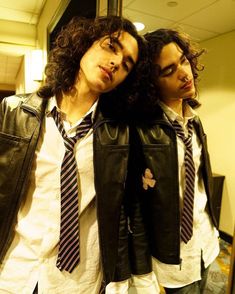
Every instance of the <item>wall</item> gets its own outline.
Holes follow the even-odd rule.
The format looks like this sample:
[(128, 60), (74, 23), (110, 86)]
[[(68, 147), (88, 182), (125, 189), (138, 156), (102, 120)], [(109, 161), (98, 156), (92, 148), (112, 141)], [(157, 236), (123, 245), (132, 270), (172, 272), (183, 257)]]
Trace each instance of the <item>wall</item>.
[(235, 47), (235, 31), (234, 31), (212, 39), (203, 42), (199, 45), (207, 49), (207, 53), (202, 60), (205, 68), (201, 76), (200, 86), (199, 90), (200, 94), (199, 99), (203, 106), (199, 110), (199, 114), (203, 122), (205, 130), (208, 136), (208, 143), (211, 159), (213, 172), (220, 174), (225, 175), (224, 189), (222, 201), (222, 206), (220, 220), (220, 230), (232, 236), (233, 235), (235, 219), (235, 61), (234, 57)]
[(18, 71), (16, 77), (16, 85), (15, 90), (17, 95), (18, 94), (25, 93), (25, 66), (24, 55)]
[(47, 61), (47, 28), (53, 19), (54, 16), (61, 8), (62, 7), (67, 5), (69, 1), (67, 0), (47, 0), (40, 18), (39, 22), (37, 26), (37, 34), (38, 48), (42, 49), (43, 51), (43, 60), (44, 66), (46, 65)]
[(4, 84), (0, 84), (0, 91), (15, 91), (15, 86), (14, 85)]

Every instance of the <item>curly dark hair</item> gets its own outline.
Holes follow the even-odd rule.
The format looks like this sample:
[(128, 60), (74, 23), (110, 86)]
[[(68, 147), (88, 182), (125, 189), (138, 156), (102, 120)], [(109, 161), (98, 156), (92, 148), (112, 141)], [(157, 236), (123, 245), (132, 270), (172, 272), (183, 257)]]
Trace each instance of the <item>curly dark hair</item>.
[[(58, 35), (54, 43), (54, 45), (49, 55), (49, 60), (46, 66), (45, 71), (46, 78), (45, 83), (37, 92), (40, 97), (44, 98), (48, 98), (61, 93), (70, 91), (74, 85), (76, 77), (80, 67), (80, 61), (84, 54), (92, 45), (95, 41), (107, 35), (111, 37), (113, 33), (123, 31), (127, 32), (137, 40), (139, 52), (137, 63), (131, 72), (127, 77), (125, 83), (125, 87), (119, 88), (113, 91), (112, 96), (112, 101), (118, 101), (119, 97), (121, 101), (127, 100), (129, 101), (134, 102), (134, 94), (128, 100), (127, 96), (126, 87), (129, 87), (131, 82), (138, 82), (134, 77), (135, 68), (142, 57), (142, 59), (146, 57), (146, 45), (141, 36), (139, 36), (135, 27), (132, 22), (124, 18), (117, 16), (108, 16), (106, 17), (98, 17), (94, 19), (89, 19), (81, 17), (74, 17), (61, 31)], [(109, 96), (107, 92), (103, 95)], [(119, 107), (117, 104), (115, 108)]]
[[(150, 88), (156, 100), (160, 99), (159, 94), (160, 92), (157, 85), (157, 81), (160, 75), (160, 67), (158, 70), (155, 63), (154, 65), (154, 61), (159, 57), (163, 47), (168, 44), (172, 42), (176, 43), (181, 49), (188, 60), (191, 66), (195, 84), (196, 93), (197, 95), (197, 91), (198, 71), (204, 70), (204, 65), (200, 64), (198, 58), (206, 51), (203, 49), (199, 49), (196, 43), (193, 43), (189, 36), (182, 32), (177, 31), (172, 29), (159, 29), (149, 33), (146, 33), (144, 36), (148, 43), (150, 75)], [(194, 98), (189, 98), (188, 101), (191, 106), (195, 107), (199, 105), (199, 102)], [(155, 89), (155, 94), (153, 93)]]

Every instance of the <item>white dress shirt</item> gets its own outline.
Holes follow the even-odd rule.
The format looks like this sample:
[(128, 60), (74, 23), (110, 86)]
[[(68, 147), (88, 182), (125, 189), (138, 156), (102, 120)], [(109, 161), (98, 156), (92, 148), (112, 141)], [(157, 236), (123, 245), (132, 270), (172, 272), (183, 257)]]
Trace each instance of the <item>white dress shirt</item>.
[[(181, 265), (171, 265), (165, 264), (153, 258), (153, 266), (159, 282), (162, 286), (170, 288), (176, 288), (185, 286), (201, 279), (201, 255), (206, 268), (213, 262), (219, 253), (219, 249), (218, 232), (214, 226), (206, 210), (207, 198), (200, 168), (201, 160), (201, 153), (202, 147), (194, 129), (192, 138), (193, 154), (196, 175), (195, 180), (194, 216), (193, 229), (193, 235), (190, 241), (186, 244), (183, 242), (180, 243), (180, 251)], [(184, 111), (184, 118), (180, 116), (166, 105), (161, 102), (160, 105), (164, 111), (167, 118), (172, 121), (176, 119), (183, 128), (187, 137), (187, 127), (186, 127), (188, 120), (196, 116), (195, 111), (187, 105)], [(182, 140), (177, 135), (178, 159), (178, 166), (180, 189), (180, 196), (181, 210), (182, 208), (185, 172), (184, 167), (184, 160), (185, 146)]]
[[(60, 226), (60, 169), (65, 150), (63, 139), (56, 126), (53, 118), (50, 113), (53, 107), (56, 105), (55, 98), (49, 100), (46, 118), (43, 123), (42, 135), (39, 140), (34, 158), (29, 180), (29, 188), (27, 193), (25, 202), (21, 205), (17, 218), (17, 224), (15, 228), (15, 236), (0, 269), (0, 293), (31, 294), (38, 282), (38, 290), (39, 294), (50, 294), (69, 293), (98, 294), (102, 279), (102, 273), (100, 260), (95, 198), (93, 160), (93, 137), (92, 130), (83, 138), (76, 143), (75, 150), (75, 155), (78, 165), (79, 198), (80, 222), (80, 263), (71, 274), (65, 271), (60, 271), (56, 266)], [(69, 136), (74, 136), (76, 128), (82, 119), (71, 127), (67, 121), (63, 124)], [(94, 109), (95, 105), (94, 106), (89, 112)]]

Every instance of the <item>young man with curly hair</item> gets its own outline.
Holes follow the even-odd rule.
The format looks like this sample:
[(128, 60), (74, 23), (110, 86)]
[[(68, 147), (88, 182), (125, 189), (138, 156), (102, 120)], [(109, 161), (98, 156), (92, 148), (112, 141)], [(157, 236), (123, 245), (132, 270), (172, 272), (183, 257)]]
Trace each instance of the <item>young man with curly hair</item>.
[[(107, 284), (106, 293), (128, 293), (128, 280), (132, 274), (143, 275), (151, 273), (151, 261), (147, 246), (145, 232), (137, 204), (132, 201), (126, 192), (131, 186), (128, 180), (136, 175), (129, 175), (129, 171), (135, 172), (134, 168), (130, 166), (129, 129), (124, 117), (134, 98), (128, 99), (128, 87), (135, 87), (136, 78), (134, 74), (145, 51), (145, 45), (132, 23), (125, 19), (113, 16), (91, 20), (75, 18), (59, 33), (49, 57), (49, 61), (45, 69), (46, 79), (45, 84), (35, 94), (10, 96), (2, 101), (0, 111), (0, 258), (0, 293), (68, 293), (97, 294), (102, 292)], [(128, 220), (134, 224), (131, 234), (128, 230)], [(130, 260), (129, 252), (138, 259)]]
[(142, 198), (150, 243), (150, 248), (153, 259), (154, 268), (159, 282), (165, 289), (166, 293), (191, 293), (195, 294), (203, 292), (209, 267), (219, 253), (219, 249), (217, 225), (214, 212), (212, 192), (212, 176), (205, 134), (200, 120), (195, 110), (199, 104), (196, 99), (198, 71), (203, 69), (197, 59), (204, 52), (194, 45), (187, 36), (171, 29), (159, 29), (145, 35), (149, 49), (149, 66), (150, 70), (149, 87), (145, 89), (148, 101), (143, 94), (143, 103), (145, 110), (149, 110), (149, 120), (137, 128), (139, 137), (143, 150), (143, 187), (145, 191)]

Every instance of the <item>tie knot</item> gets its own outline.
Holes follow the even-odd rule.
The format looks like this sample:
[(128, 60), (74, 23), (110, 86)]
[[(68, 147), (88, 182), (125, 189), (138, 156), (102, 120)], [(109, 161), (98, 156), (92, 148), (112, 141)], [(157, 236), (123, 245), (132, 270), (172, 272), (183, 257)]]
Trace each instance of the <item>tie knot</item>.
[(188, 130), (188, 135), (186, 138), (183, 128), (176, 119), (175, 121), (172, 121), (172, 125), (175, 130), (178, 137), (183, 141), (186, 146), (187, 147), (191, 147), (191, 141), (193, 130), (193, 124), (192, 120), (189, 120), (187, 124)]
[(72, 137), (68, 137), (65, 130), (62, 122), (60, 113), (57, 110), (55, 106), (52, 111), (52, 115), (54, 119), (56, 125), (63, 138), (65, 147), (67, 151), (73, 151), (74, 147), (75, 143), (76, 145), (77, 140), (83, 137), (87, 134), (90, 129), (92, 125), (92, 121), (91, 119), (92, 113), (90, 113), (84, 117), (84, 118), (78, 126), (77, 125), (76, 131), (76, 135)]

